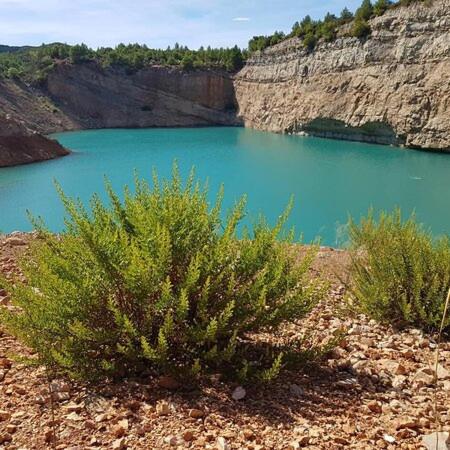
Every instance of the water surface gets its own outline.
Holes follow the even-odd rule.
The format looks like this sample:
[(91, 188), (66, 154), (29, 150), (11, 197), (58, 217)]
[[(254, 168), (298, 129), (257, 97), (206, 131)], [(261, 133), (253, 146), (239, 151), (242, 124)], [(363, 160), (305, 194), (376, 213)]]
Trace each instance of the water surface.
[(415, 209), (419, 220), (430, 226), (435, 234), (450, 233), (450, 155), (421, 152), (376, 145), (306, 137), (280, 135), (239, 128), (214, 128), (185, 129), (123, 129), (70, 132), (53, 136), (75, 153), (65, 158), (31, 165), (0, 169), (0, 231), (31, 230), (26, 214), (27, 208), (37, 215), (42, 215), (51, 229), (57, 231), (63, 228), (63, 210), (55, 192), (52, 180), (57, 179), (68, 194), (86, 200), (95, 192), (103, 192), (103, 178), (105, 174), (117, 189), (132, 182), (134, 169), (150, 180), (152, 167), (156, 168), (161, 176), (169, 176), (173, 160), (177, 159), (183, 176), (194, 165), (200, 178), (209, 180), (212, 196), (223, 182), (225, 186), (225, 205), (229, 206), (244, 193), (248, 194), (249, 221), (262, 211), (272, 223), (284, 208), (293, 193), (296, 202), (289, 221), (308, 241), (320, 235), (324, 244), (337, 245), (342, 243), (342, 224), (346, 223), (349, 214), (358, 217), (372, 206), (376, 209), (391, 209), (398, 205), (407, 213)]

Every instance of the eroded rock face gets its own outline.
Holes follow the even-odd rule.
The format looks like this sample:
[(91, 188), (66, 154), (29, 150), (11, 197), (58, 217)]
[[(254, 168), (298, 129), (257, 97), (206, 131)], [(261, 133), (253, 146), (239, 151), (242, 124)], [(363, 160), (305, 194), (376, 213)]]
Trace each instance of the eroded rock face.
[(83, 128), (146, 127), (221, 125), (238, 125), (233, 83), (231, 76), (224, 72), (204, 71), (184, 72), (180, 70), (156, 66), (143, 69), (135, 73), (128, 73), (122, 68), (101, 68), (96, 62), (78, 65), (60, 64), (48, 77), (47, 90), (51, 99), (72, 122)]
[(332, 43), (322, 43), (311, 53), (306, 52), (298, 38), (291, 39), (252, 57), (236, 77), (235, 86), (240, 115), (247, 127), (279, 132), (293, 132), (304, 131), (321, 136), (405, 145), (413, 147), (450, 150), (450, 0), (434, 0), (430, 6), (420, 3), (407, 7), (396, 8), (371, 21), (372, 35), (367, 41), (342, 36)]
[(25, 126), (6, 117), (0, 117), (0, 167), (5, 167), (47, 160), (62, 156), (70, 153), (56, 141), (45, 137), (37, 133), (28, 130)]
[(61, 131), (93, 128), (202, 126), (211, 125), (237, 125), (241, 123), (236, 114), (237, 107), (235, 99), (233, 81), (229, 73), (217, 71), (185, 71), (161, 67), (149, 67), (134, 73), (128, 73), (122, 68), (103, 68), (94, 62), (77, 65), (60, 62), (49, 75), (45, 85), (38, 87), (12, 80), (0, 80), (0, 111), (4, 116), (0, 120), (0, 167), (45, 160), (69, 153), (56, 142), (41, 135)]

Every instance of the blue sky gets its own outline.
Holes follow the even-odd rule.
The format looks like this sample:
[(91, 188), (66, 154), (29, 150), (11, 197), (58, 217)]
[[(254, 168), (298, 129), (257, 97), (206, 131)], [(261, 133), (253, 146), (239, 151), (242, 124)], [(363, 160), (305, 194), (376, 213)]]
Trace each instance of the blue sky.
[(121, 42), (135, 42), (144, 43), (151, 47), (164, 48), (177, 42), (195, 49), (201, 46), (231, 46), (235, 44), (244, 47), (253, 35), (271, 33), (276, 30), (288, 31), (294, 22), (307, 14), (317, 18), (323, 17), (327, 11), (338, 14), (345, 5), (353, 11), (359, 4), (361, 0), (283, 0), (279, 1), (259, 0), (192, 0), (188, 1), (176, 0), (139, 0), (133, 1), (101, 0), (0, 0), (0, 44), (19, 45), (33, 45), (57, 41), (71, 43), (86, 42), (90, 47), (113, 46)]

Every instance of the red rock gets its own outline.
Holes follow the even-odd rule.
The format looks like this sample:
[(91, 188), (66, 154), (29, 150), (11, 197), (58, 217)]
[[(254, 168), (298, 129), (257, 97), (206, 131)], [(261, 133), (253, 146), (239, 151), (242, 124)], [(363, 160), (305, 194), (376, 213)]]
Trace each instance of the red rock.
[(254, 440), (255, 438), (255, 433), (250, 429), (244, 429), (243, 432), (243, 434), (246, 440)]
[(0, 433), (0, 444), (5, 444), (3, 443), (11, 442), (13, 438), (12, 437), (8, 432), (3, 432), (5, 433)]
[(370, 411), (377, 414), (382, 412), (382, 408), (381, 404), (377, 401), (373, 400), (368, 403), (367, 406)]
[(194, 434), (192, 431), (188, 430), (183, 433), (183, 440), (187, 442), (190, 442), (194, 440), (195, 439)]
[(409, 429), (415, 429), (419, 427), (419, 423), (418, 420), (412, 417), (403, 417), (394, 421), (394, 425), (396, 430)]
[(197, 409), (193, 409), (189, 410), (189, 417), (198, 419), (204, 417), (205, 414), (203, 410)]
[(174, 377), (170, 376), (161, 376), (158, 380), (158, 385), (163, 388), (166, 389), (170, 390), (174, 390), (178, 389), (181, 385), (180, 384)]
[(9, 411), (0, 410), (0, 422), (2, 421), (6, 421), (10, 419), (11, 417), (11, 413), (7, 412)]
[(117, 438), (123, 437), (126, 433), (128, 431), (129, 425), (127, 418), (122, 420), (120, 420), (117, 424), (113, 426), (112, 430), (112, 434)]

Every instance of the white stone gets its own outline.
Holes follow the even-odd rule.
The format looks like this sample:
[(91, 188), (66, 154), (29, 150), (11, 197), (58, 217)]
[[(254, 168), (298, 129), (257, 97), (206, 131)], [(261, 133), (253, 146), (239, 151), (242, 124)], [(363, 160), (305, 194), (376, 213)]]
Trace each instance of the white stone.
[(396, 440), (395, 439), (393, 436), (386, 434), (384, 434), (383, 437), (384, 440), (389, 443), (395, 443)]
[(450, 436), (448, 432), (435, 432), (430, 434), (422, 436), (422, 444), (429, 450), (450, 450)]
[(217, 449), (220, 450), (231, 450), (231, 449), (224, 437), (218, 437), (217, 442)]

